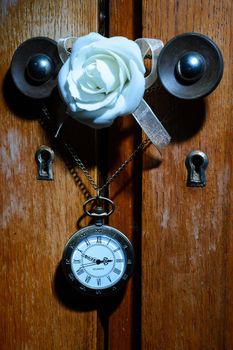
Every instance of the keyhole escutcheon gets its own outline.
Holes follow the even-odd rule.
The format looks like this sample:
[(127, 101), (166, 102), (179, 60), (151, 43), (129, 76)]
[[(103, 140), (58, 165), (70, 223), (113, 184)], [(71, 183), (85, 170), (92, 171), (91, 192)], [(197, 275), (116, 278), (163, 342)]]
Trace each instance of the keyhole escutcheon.
[(35, 157), (37, 164), (37, 179), (40, 180), (53, 180), (53, 170), (54, 154), (53, 150), (50, 147), (42, 145), (36, 152)]
[(199, 150), (195, 150), (191, 152), (190, 152), (186, 158), (185, 164), (187, 169), (188, 174), (187, 175), (187, 186), (190, 187), (202, 187), (206, 186), (206, 178), (205, 171), (208, 165), (208, 156), (203, 152)]

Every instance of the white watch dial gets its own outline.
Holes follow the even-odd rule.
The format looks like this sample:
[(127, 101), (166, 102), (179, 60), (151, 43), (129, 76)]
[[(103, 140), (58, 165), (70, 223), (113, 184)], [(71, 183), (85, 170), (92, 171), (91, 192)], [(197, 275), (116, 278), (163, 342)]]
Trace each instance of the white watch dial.
[(75, 249), (71, 258), (71, 268), (76, 279), (85, 286), (89, 288), (98, 289), (109, 288), (118, 282), (122, 277), (126, 268), (126, 259), (125, 254), (120, 244), (116, 240), (105, 235), (93, 235), (90, 237), (86, 238), (79, 242)]

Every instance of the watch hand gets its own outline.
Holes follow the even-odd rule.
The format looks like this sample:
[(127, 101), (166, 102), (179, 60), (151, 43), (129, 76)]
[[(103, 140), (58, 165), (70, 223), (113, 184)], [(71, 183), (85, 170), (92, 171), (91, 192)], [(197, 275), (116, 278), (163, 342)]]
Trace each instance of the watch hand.
[(92, 266), (98, 264), (95, 262), (89, 262), (91, 263), (82, 264), (81, 267), (87, 267)]
[(91, 257), (85, 254), (81, 254), (82, 256), (83, 257), (90, 261), (92, 261), (96, 263), (97, 259), (93, 257)]
[(104, 263), (104, 265), (107, 265), (108, 263), (114, 261), (110, 259), (109, 259), (105, 257), (104, 256), (103, 260), (98, 259), (96, 260), (96, 264), (99, 264)]

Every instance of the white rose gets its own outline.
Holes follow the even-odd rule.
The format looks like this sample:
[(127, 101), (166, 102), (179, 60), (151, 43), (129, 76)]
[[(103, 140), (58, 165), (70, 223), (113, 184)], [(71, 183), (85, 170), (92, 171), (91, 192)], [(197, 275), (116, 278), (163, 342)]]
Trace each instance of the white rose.
[(110, 126), (116, 117), (132, 113), (138, 106), (143, 96), (145, 87), (145, 80), (144, 76), (145, 70), (140, 50), (138, 46), (135, 42), (124, 37), (118, 37), (106, 38), (96, 33), (91, 33), (77, 39), (73, 46), (71, 55), (60, 70), (58, 77), (58, 85), (62, 96), (68, 107), (69, 114), (74, 118), (83, 123), (95, 128), (101, 128)]

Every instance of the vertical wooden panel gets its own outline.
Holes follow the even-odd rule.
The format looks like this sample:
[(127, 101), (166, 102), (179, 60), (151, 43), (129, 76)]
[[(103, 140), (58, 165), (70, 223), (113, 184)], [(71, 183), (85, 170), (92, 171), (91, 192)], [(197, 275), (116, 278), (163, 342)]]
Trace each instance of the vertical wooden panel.
[[(152, 146), (147, 151), (144, 158), (142, 216), (143, 241), (142, 250), (142, 348), (155, 350), (194, 349), (231, 349), (233, 346), (231, 334), (232, 330), (232, 237), (232, 217), (230, 213), (230, 192), (232, 188), (232, 123), (231, 119), (232, 95), (232, 7), (232, 1), (171, 1), (143, 0), (143, 36), (160, 38), (165, 42), (180, 33), (194, 31), (208, 35), (218, 44), (224, 55), (225, 66), (224, 77), (218, 89), (203, 101), (183, 103), (172, 98), (160, 90), (151, 95), (156, 110), (162, 119), (166, 120), (166, 125), (173, 137), (173, 142), (163, 153), (163, 162), (158, 168), (151, 168), (151, 159), (157, 155)], [(186, 188), (186, 178), (185, 157), (192, 149), (200, 149), (208, 154), (209, 166), (207, 170), (207, 188)]]
[[(64, 245), (70, 236), (76, 229), (76, 221), (83, 214), (82, 203), (85, 198), (73, 179), (55, 148), (55, 182), (41, 182), (36, 179), (36, 165), (34, 157), (35, 152), (41, 144), (51, 144), (36, 120), (21, 118), (14, 112), (14, 103), (20, 103), (8, 85), (6, 74), (11, 61), (12, 54), (20, 43), (33, 36), (47, 36), (55, 39), (69, 35), (82, 35), (92, 31), (97, 31), (97, 1), (92, 0), (78, 1), (31, 1), (2, 1), (0, 26), (1, 44), (0, 52), (1, 60), (1, 77), (0, 114), (1, 121), (0, 170), (1, 198), (0, 283), (0, 348), (4, 350), (21, 349), (96, 349), (97, 318), (95, 311), (76, 296), (66, 294), (65, 282), (61, 276), (59, 264)], [(11, 103), (12, 111), (6, 103), (6, 98)]]
[[(136, 263), (134, 276), (129, 283), (125, 292), (119, 300), (111, 301), (110, 315), (109, 320), (109, 335), (108, 348), (113, 350), (116, 349), (134, 349), (140, 341), (140, 279), (139, 275), (140, 271), (140, 213), (138, 216), (139, 200), (141, 191), (140, 182), (140, 169), (138, 165), (139, 158), (130, 163), (116, 180), (110, 185), (109, 195), (116, 205), (116, 210), (110, 219), (110, 224), (125, 233), (132, 242), (134, 246), (136, 255)], [(129, 156), (140, 141), (140, 129), (131, 116), (125, 116), (116, 120), (109, 132), (109, 174), (113, 173)], [(124, 0), (118, 1), (114, 0), (110, 1), (109, 22), (109, 36), (124, 36), (133, 40), (140, 35), (141, 24), (140, 1), (128, 0)]]

